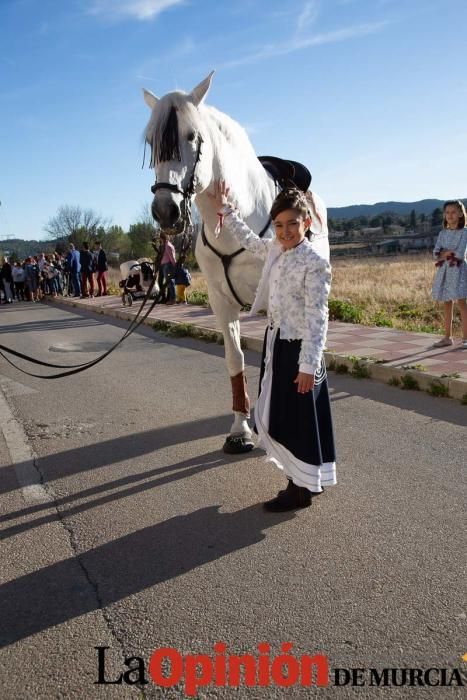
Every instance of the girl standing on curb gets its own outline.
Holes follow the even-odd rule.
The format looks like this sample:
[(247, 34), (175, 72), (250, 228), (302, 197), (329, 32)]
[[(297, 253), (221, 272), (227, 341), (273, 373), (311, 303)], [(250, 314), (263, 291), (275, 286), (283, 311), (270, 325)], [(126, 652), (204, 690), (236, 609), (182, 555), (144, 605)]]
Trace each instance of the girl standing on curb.
[(228, 188), (220, 181), (213, 198), (217, 206), (220, 222), (246, 250), (266, 260), (251, 313), (263, 308), (268, 308), (268, 323), (263, 350), (260, 390), (254, 413), (257, 432), (268, 459), (285, 472), (289, 485), (263, 506), (268, 510), (278, 512), (311, 506), (312, 494), (321, 493), (323, 486), (336, 484), (334, 439), (325, 365), (323, 355), (328, 323), (327, 302), (330, 288), (331, 270), (329, 263), (314, 251), (306, 236), (311, 223), (308, 204), (303, 192), (294, 188), (283, 190), (274, 201), (270, 213), (276, 233), (275, 239), (263, 240), (254, 234), (228, 203)]
[(437, 270), (432, 289), (433, 300), (444, 302), (444, 314), (445, 336), (432, 347), (444, 347), (453, 345), (452, 331), (453, 311), (453, 303), (457, 301), (461, 316), (463, 338), (461, 342), (461, 348), (467, 348), (467, 241), (466, 212), (463, 204), (459, 199), (445, 202), (443, 209), (444, 216), (443, 223), (443, 228), (440, 232), (433, 251), (436, 262)]

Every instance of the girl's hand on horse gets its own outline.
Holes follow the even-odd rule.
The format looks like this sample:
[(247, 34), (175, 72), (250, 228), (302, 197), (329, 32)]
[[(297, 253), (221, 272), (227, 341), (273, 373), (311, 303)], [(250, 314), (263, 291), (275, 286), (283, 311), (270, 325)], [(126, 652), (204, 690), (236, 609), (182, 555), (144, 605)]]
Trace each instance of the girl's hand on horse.
[(207, 192), (207, 194), (211, 200), (215, 203), (217, 208), (220, 209), (226, 205), (230, 204), (229, 197), (230, 189), (223, 180), (217, 180), (214, 184), (214, 193)]
[(298, 385), (297, 388), (298, 393), (306, 394), (314, 388), (315, 381), (314, 374), (310, 374), (302, 372), (299, 372), (294, 382), (294, 383)]

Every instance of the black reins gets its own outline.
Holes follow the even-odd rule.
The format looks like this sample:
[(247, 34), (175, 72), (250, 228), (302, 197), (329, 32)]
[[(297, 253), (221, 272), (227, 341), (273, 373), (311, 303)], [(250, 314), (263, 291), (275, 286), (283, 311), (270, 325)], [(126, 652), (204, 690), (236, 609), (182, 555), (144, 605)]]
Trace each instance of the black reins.
[[(83, 371), (99, 363), (109, 355), (145, 321), (159, 300), (157, 296), (143, 316), (142, 311), (150, 297), (157, 279), (162, 257), (164, 250), (164, 246), (158, 246), (153, 239), (153, 246), (156, 252), (154, 263), (154, 276), (140, 307), (136, 315), (123, 335), (112, 347), (97, 358), (88, 362), (75, 365), (61, 365), (42, 361), (12, 349), (0, 344), (0, 356), (16, 369), (29, 376), (47, 379), (63, 378)], [(191, 216), (191, 199), (194, 195), (196, 168), (201, 156), (202, 137), (198, 133), (197, 144), (197, 150), (194, 164), (190, 179), (184, 191), (172, 183), (157, 182), (150, 188), (153, 195), (159, 189), (166, 189), (181, 194), (184, 200), (183, 223), (183, 238), (180, 251), (180, 259), (182, 260), (191, 244), (192, 237), (191, 232), (192, 221)], [(46, 376), (30, 372), (20, 367), (7, 357), (4, 353), (10, 354), (24, 360), (41, 366), (66, 370), (55, 374)]]
[[(143, 310), (151, 295), (156, 283), (163, 253), (165, 246), (159, 246), (153, 239), (153, 246), (156, 252), (154, 263), (154, 276), (138, 311), (136, 315), (123, 335), (114, 345), (97, 358), (88, 362), (70, 365), (63, 365), (46, 362), (12, 349), (0, 344), (0, 356), (16, 369), (28, 376), (45, 379), (53, 379), (66, 377), (83, 371), (99, 363), (107, 357), (146, 320), (158, 301), (158, 295), (143, 315)], [(186, 187), (182, 189), (173, 183), (157, 182), (151, 187), (151, 191), (154, 195), (159, 189), (165, 189), (182, 195), (184, 204), (182, 215), (183, 219), (183, 237), (179, 257), (182, 262), (191, 242), (192, 238), (191, 233), (192, 225), (191, 208), (192, 198), (195, 192), (195, 183), (196, 169), (201, 156), (202, 137), (198, 133), (196, 155), (190, 179)], [(240, 306), (244, 305), (235, 290), (229, 275), (229, 269), (233, 259), (246, 250), (241, 248), (231, 254), (222, 254), (207, 240), (203, 225), (201, 230), (202, 242), (221, 260), (228, 285), (233, 296)], [(4, 352), (39, 366), (65, 370), (51, 375), (43, 375), (30, 372), (20, 367), (7, 357)], [(260, 238), (264, 236), (271, 223), (270, 217), (259, 235)]]
[[(29, 376), (45, 379), (54, 379), (69, 376), (83, 371), (99, 363), (108, 356), (145, 321), (158, 301), (158, 295), (142, 316), (142, 311), (150, 297), (156, 283), (164, 248), (163, 246), (157, 247), (153, 241), (153, 246), (156, 252), (154, 260), (154, 274), (153, 278), (140, 307), (137, 313), (122, 337), (110, 348), (98, 357), (91, 361), (74, 365), (61, 365), (42, 361), (0, 344), (0, 356), (4, 358), (12, 367)], [(4, 354), (5, 352), (19, 358), (40, 366), (67, 370), (51, 375), (43, 375), (30, 372), (20, 367), (11, 360)], [(182, 244), (182, 251), (185, 246), (185, 240)]]

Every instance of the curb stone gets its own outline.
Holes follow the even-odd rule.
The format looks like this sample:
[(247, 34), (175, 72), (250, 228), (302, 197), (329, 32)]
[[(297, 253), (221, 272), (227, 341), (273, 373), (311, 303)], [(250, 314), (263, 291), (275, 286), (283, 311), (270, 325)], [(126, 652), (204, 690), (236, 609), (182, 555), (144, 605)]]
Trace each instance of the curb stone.
[[(362, 358), (348, 354), (339, 354), (326, 349), (324, 355), (327, 368), (331, 371), (335, 370), (336, 365), (345, 365), (350, 376), (358, 376), (358, 370), (363, 368), (363, 372), (360, 376), (387, 384), (394, 379), (401, 383), (403, 377), (411, 376), (418, 384), (418, 389), (429, 393), (433, 385), (446, 387), (448, 394), (445, 398), (450, 398), (462, 401), (467, 394), (467, 381), (450, 377), (441, 377), (415, 369), (403, 369), (385, 364), (368, 357)], [(94, 300), (93, 305), (81, 303), (77, 300), (66, 297), (50, 300), (56, 303), (92, 311), (97, 314), (110, 316), (121, 320), (130, 321), (134, 319), (135, 313), (129, 313), (125, 307), (121, 309), (109, 308), (97, 305)], [(156, 321), (163, 322), (168, 326), (189, 325), (193, 326), (204, 332), (210, 333), (214, 332), (221, 333), (218, 329), (202, 325), (192, 321), (179, 321), (151, 316), (145, 319), (144, 324), (152, 327)], [(263, 346), (263, 339), (241, 334), (242, 348), (261, 353)]]

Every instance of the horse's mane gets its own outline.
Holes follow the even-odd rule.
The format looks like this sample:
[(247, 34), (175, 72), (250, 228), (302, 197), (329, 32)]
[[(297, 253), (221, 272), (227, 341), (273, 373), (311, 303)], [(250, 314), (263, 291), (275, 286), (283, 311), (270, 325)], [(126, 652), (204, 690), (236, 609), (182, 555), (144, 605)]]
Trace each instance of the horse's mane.
[[(154, 167), (159, 162), (181, 159), (179, 139), (179, 124), (187, 124), (197, 132), (208, 131), (214, 151), (214, 159), (215, 166), (213, 175), (216, 180), (221, 179), (229, 183), (236, 197), (241, 215), (247, 216), (253, 211), (260, 192), (264, 173), (246, 131), (232, 118), (213, 107), (202, 104), (196, 108), (184, 92), (173, 92), (168, 94), (158, 102), (146, 129), (145, 138), (151, 149), (151, 158), (150, 167)], [(245, 172), (249, 172), (249, 177), (245, 179)]]
[(151, 150), (151, 154), (150, 167), (154, 168), (157, 163), (172, 160), (181, 160), (178, 126), (178, 113), (182, 117), (189, 114), (188, 104), (183, 93), (174, 92), (168, 95), (158, 103), (155, 117), (154, 112), (146, 129), (145, 136), (146, 142), (150, 144)]
[[(247, 216), (253, 211), (260, 194), (261, 184), (264, 180), (264, 170), (257, 157), (246, 130), (237, 122), (226, 114), (211, 106), (201, 108), (215, 128), (211, 132), (213, 144), (217, 157), (215, 161), (218, 165), (219, 171), (214, 173), (215, 179), (221, 179), (230, 184), (237, 198), (238, 207), (242, 215)], [(250, 176), (245, 179), (245, 171)]]

